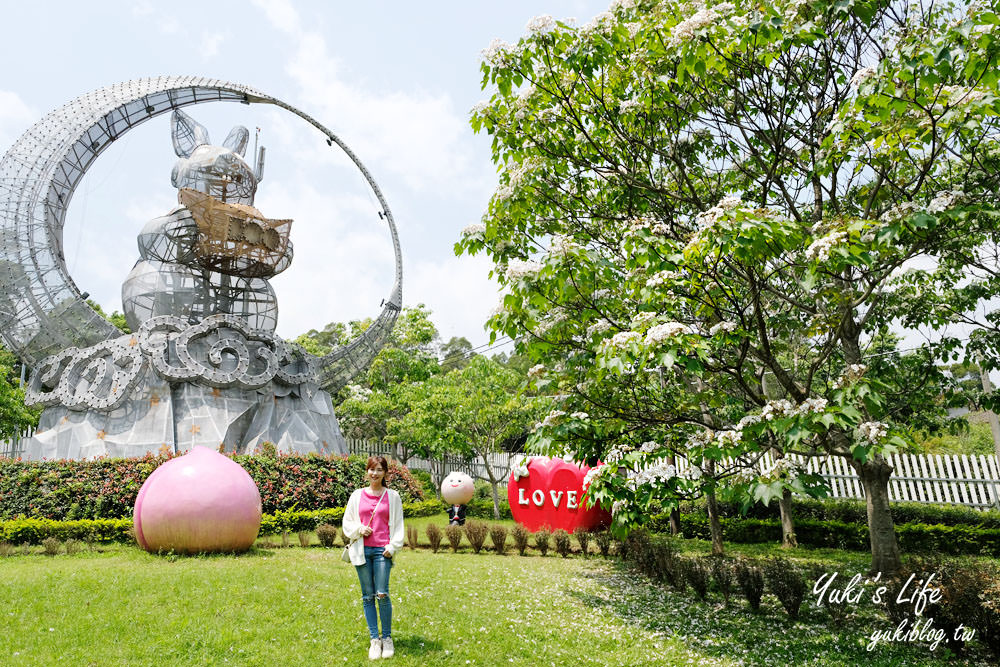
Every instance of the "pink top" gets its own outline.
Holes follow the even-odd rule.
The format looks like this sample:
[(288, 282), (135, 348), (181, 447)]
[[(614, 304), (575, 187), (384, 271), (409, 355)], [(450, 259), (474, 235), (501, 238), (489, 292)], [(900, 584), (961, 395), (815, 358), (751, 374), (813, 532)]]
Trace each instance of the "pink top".
[[(375, 516), (371, 522), (372, 534), (364, 538), (364, 547), (384, 547), (390, 542), (389, 520), (390, 512), (388, 498), (383, 498), (379, 504), (379, 496), (374, 496), (366, 489), (362, 489), (359, 507), (359, 515), (362, 525), (367, 526), (372, 516), (372, 511), (375, 510)], [(378, 510), (374, 509), (378, 503)]]

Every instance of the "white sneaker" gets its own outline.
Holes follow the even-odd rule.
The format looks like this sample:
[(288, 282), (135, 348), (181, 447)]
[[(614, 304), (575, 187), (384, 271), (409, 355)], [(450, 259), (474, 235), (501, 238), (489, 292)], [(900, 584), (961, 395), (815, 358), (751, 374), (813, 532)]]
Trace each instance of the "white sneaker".
[(393, 641), (391, 637), (387, 637), (382, 639), (382, 651), (381, 658), (391, 658), (394, 654), (394, 648)]
[(371, 639), (371, 642), (369, 651), (368, 656), (370, 660), (374, 660), (378, 659), (382, 656), (383, 650), (382, 641), (379, 639)]

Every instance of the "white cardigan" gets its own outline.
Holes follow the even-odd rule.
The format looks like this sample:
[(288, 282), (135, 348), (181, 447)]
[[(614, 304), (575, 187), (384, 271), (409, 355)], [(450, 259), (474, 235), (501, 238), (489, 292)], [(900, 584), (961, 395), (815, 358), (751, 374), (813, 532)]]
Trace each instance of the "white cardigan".
[[(343, 519), (343, 531), (348, 540), (354, 540), (348, 549), (352, 565), (359, 566), (365, 564), (364, 547), (364, 541), (361, 537), (362, 530), (367, 524), (367, 520), (363, 523), (359, 516), (359, 508), (362, 489), (357, 489), (351, 495), (344, 512)], [(403, 523), (403, 514), (401, 498), (398, 492), (388, 488), (384, 491), (388, 494), (385, 499), (389, 504), (389, 525), (390, 541), (384, 549), (393, 555), (403, 547), (405, 534)]]

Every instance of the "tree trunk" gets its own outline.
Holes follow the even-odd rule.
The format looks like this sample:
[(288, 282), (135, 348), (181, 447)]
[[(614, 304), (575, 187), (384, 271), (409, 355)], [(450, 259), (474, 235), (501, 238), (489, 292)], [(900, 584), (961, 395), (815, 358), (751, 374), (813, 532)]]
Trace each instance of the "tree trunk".
[[(680, 514), (679, 507), (674, 507), (669, 514), (669, 521), (670, 531), (672, 536), (679, 536), (681, 532)], [(676, 461), (675, 456), (672, 455), (667, 458), (669, 465), (675, 465)]]
[(782, 497), (779, 501), (779, 505), (782, 533), (782, 548), (795, 548), (798, 546), (794, 528), (792, 509), (792, 494), (788, 489), (784, 489)]
[[(793, 548), (797, 547), (797, 539), (794, 530), (794, 525), (792, 509), (792, 494), (787, 488), (783, 490), (782, 496), (779, 500), (779, 505), (780, 519), (782, 531), (782, 548)], [(784, 457), (784, 453), (775, 447), (771, 447), (771, 453), (776, 461)]]
[[(706, 492), (707, 507), (712, 547), (712, 555), (716, 556), (720, 556), (724, 555), (723, 536), (719, 514), (719, 509), (714, 487), (710, 487)], [(714, 461), (709, 460), (706, 466), (706, 471), (710, 477), (714, 476)]]
[(484, 468), (488, 476), (492, 491), (494, 510), (494, 516), (495, 520), (500, 520), (499, 500), (498, 489), (499, 480), (496, 478), (489, 460), (486, 455), (477, 453), (477, 456), (483, 459)]
[(885, 575), (894, 574), (901, 566), (900, 552), (895, 533), (894, 522), (891, 515), (888, 491), (888, 482), (893, 467), (879, 454), (864, 463), (852, 460), (851, 464), (857, 472), (863, 485), (866, 497), (868, 521), (872, 555), (871, 574), (881, 572)]
[(430, 459), (430, 471), (432, 484), (434, 488), (435, 497), (441, 498), (440, 488), (443, 481), (445, 462), (443, 458), (439, 460)]

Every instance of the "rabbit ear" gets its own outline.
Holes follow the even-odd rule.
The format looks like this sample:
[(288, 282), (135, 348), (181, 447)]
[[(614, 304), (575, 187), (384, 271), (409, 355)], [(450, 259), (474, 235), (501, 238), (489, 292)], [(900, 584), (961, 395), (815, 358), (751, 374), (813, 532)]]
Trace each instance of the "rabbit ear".
[(248, 129), (242, 126), (235, 126), (231, 131), (223, 143), (223, 146), (243, 157), (245, 154), (248, 143), (249, 135)]
[(173, 144), (176, 155), (183, 158), (189, 157), (198, 146), (210, 143), (209, 135), (206, 128), (182, 111), (176, 109), (171, 116), (171, 128)]

